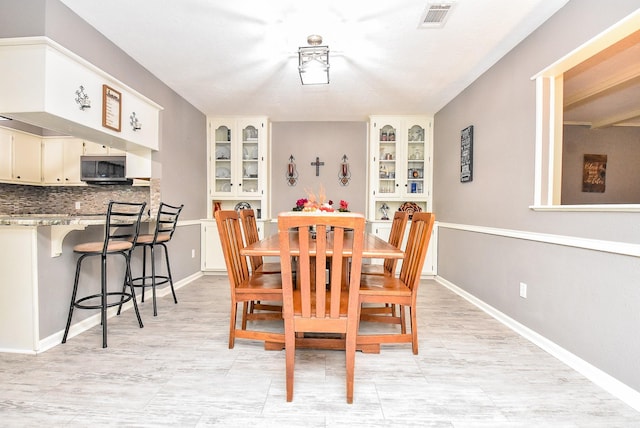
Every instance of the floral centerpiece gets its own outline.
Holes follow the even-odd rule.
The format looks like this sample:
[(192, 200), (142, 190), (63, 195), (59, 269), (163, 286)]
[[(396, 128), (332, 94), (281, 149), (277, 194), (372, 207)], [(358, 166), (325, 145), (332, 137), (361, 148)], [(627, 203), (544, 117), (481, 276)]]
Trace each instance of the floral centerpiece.
[[(333, 200), (327, 200), (324, 188), (321, 186), (317, 196), (313, 191), (306, 189), (307, 197), (298, 199), (295, 206), (291, 209), (294, 211), (311, 212), (315, 212), (319, 211), (324, 212), (333, 212), (337, 210), (333, 206)], [(337, 211), (342, 212), (349, 212), (348, 206), (348, 202), (341, 199)]]

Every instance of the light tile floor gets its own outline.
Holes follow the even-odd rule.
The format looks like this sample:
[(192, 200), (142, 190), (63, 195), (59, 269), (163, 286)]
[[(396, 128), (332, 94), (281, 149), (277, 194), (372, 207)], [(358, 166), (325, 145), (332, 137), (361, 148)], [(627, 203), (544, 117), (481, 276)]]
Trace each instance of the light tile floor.
[(345, 401), (344, 354), (335, 351), (301, 350), (297, 352), (294, 402), (285, 402), (284, 352), (264, 351), (261, 343), (238, 339), (234, 349), (228, 350), (228, 283), (225, 276), (206, 276), (178, 290), (179, 303), (174, 305), (169, 294), (159, 301), (159, 314), (154, 319), (150, 302), (141, 305), (145, 327), (139, 330), (131, 310), (109, 321), (109, 347), (102, 350), (99, 326), (37, 356), (0, 354), (0, 427), (44, 426), (229, 427), (483, 427), (640, 427), (640, 414), (455, 294), (432, 281), (423, 281), (419, 297), (420, 355), (413, 355), (409, 344), (384, 346), (380, 354), (356, 354), (355, 402), (349, 406)]

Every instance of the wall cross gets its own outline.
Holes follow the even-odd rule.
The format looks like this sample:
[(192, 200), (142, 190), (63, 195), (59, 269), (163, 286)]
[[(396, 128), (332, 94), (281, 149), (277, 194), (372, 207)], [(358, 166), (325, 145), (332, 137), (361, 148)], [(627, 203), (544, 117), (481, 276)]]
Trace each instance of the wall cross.
[(319, 168), (324, 165), (324, 162), (321, 162), (318, 157), (317, 156), (315, 162), (311, 162), (311, 165), (316, 167), (316, 176), (319, 176)]

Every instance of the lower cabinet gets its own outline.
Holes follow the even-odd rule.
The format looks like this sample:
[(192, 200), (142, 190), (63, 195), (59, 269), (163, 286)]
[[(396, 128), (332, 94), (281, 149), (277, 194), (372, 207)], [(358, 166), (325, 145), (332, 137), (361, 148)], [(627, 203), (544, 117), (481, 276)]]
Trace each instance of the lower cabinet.
[[(422, 276), (435, 276), (437, 273), (437, 262), (436, 258), (437, 248), (437, 222), (434, 226), (422, 272)], [(392, 222), (391, 220), (384, 221), (368, 221), (369, 232), (374, 234), (383, 240), (388, 241), (391, 230)], [(401, 249), (406, 248), (406, 243), (408, 238), (411, 221), (409, 221), (405, 233)], [(384, 260), (371, 260), (372, 263), (382, 264)], [(400, 269), (402, 261), (400, 260), (397, 267), (398, 271)]]
[[(201, 222), (201, 270), (205, 272), (226, 272), (226, 267), (218, 230), (215, 219), (203, 219)], [(277, 232), (277, 224), (274, 230), (266, 230), (270, 224), (266, 221), (262, 220), (257, 221), (258, 232), (260, 239)]]
[(206, 219), (201, 222), (201, 271), (219, 272), (226, 271), (226, 267), (218, 230), (217, 225), (214, 219)]

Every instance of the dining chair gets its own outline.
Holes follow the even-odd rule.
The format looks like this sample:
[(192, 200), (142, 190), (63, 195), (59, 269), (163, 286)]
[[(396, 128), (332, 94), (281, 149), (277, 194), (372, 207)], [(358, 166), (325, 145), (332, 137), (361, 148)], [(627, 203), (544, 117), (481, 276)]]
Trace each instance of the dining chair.
[[(365, 219), (363, 215), (350, 213), (340, 214), (315, 214), (283, 213), (278, 216), (278, 224), (283, 292), (283, 313), (285, 328), (286, 388), (286, 401), (292, 401), (293, 397), (294, 374), (296, 343), (306, 333), (328, 333), (337, 334), (343, 337), (346, 357), (346, 373), (347, 403), (353, 403), (356, 338), (359, 320), (359, 302), (358, 295), (360, 282)], [(292, 254), (290, 242), (290, 232), (297, 230), (299, 242), (299, 250), (297, 267), (298, 277), (294, 284), (292, 269)], [(350, 264), (347, 258), (342, 256), (346, 233), (353, 233), (353, 244)], [(348, 266), (349, 287), (343, 287), (343, 269)], [(313, 264), (324, 267), (329, 262), (329, 279), (326, 269), (312, 269)]]
[[(115, 202), (111, 201), (108, 205), (103, 241), (82, 243), (74, 246), (73, 251), (81, 256), (77, 259), (75, 277), (66, 327), (63, 336), (62, 343), (66, 343), (70, 327), (74, 309), (99, 309), (101, 314), (102, 336), (102, 347), (107, 348), (107, 308), (119, 306), (118, 315), (123, 304), (131, 300), (133, 305), (140, 329), (143, 325), (136, 301), (135, 289), (132, 284), (130, 264), (131, 252), (136, 243), (139, 232), (141, 219), (146, 203)], [(101, 258), (100, 273), (100, 292), (77, 298), (80, 274), (83, 261), (88, 257), (95, 257)], [(107, 282), (107, 261), (109, 256), (118, 255), (123, 256), (125, 263), (125, 272), (122, 291), (108, 291)], [(127, 287), (131, 291), (126, 291)]]
[[(260, 240), (254, 209), (243, 209), (239, 211), (246, 245), (250, 245)], [(263, 257), (259, 256), (250, 256), (249, 260), (252, 272), (265, 273), (280, 273), (281, 266), (279, 262), (264, 262)]]
[[(402, 266), (398, 277), (382, 275), (362, 275), (360, 290), (360, 301), (362, 305), (368, 303), (397, 305), (401, 308), (398, 316), (385, 314), (363, 314), (360, 321), (377, 321), (387, 323), (400, 324), (400, 333), (380, 334), (358, 334), (357, 344), (380, 343), (411, 343), (413, 353), (418, 355), (417, 314), (416, 303), (421, 274), (429, 244), (435, 219), (434, 213), (420, 212), (413, 214)], [(407, 307), (410, 313), (410, 334), (406, 331), (406, 312)]]
[[(141, 301), (144, 302), (145, 296), (145, 289), (150, 286), (152, 290), (153, 310), (153, 315), (157, 317), (156, 290), (156, 286), (169, 283), (175, 304), (177, 304), (177, 299), (175, 291), (171, 272), (168, 252), (166, 244), (171, 240), (176, 229), (179, 216), (184, 205), (174, 206), (161, 202), (159, 206), (156, 218), (154, 234), (143, 234), (139, 235), (135, 243), (134, 248), (142, 247), (143, 254), (142, 267), (142, 275), (132, 279), (133, 286), (142, 288), (141, 297)], [(162, 247), (164, 251), (167, 274), (165, 275), (159, 275), (156, 268), (155, 251), (156, 247)], [(146, 262), (147, 250), (149, 250), (150, 255), (151, 275), (147, 275), (146, 268)]]
[[(253, 209), (241, 209), (239, 212), (246, 245), (249, 245), (259, 241), (260, 238), (256, 221), (255, 212)], [(281, 267), (279, 262), (264, 262), (262, 256), (249, 256), (249, 260), (251, 268), (251, 272), (269, 274), (280, 274)], [(249, 307), (245, 309), (249, 313), (253, 313), (257, 310), (261, 310), (281, 312), (282, 308), (281, 305), (266, 304), (259, 301), (252, 301), (244, 303)]]
[[(246, 257), (239, 252), (244, 246), (238, 211), (233, 210), (219, 210), (214, 213), (217, 225), (228, 274), (231, 294), (231, 305), (229, 339), (229, 348), (234, 348), (235, 337), (256, 340), (270, 340), (283, 343), (284, 339), (283, 333), (246, 329), (247, 321), (272, 320), (282, 320), (282, 314), (278, 312), (264, 312), (248, 313), (246, 303), (253, 301), (282, 302), (282, 285), (281, 276), (276, 274), (249, 273)], [(237, 328), (238, 303), (243, 303), (241, 328)]]
[[(392, 225), (388, 241), (392, 245), (400, 250), (402, 244), (409, 217), (409, 213), (406, 211), (396, 211), (392, 221)], [(396, 258), (390, 258), (388, 259), (384, 259), (384, 264), (373, 264), (371, 263), (363, 264), (362, 271), (362, 275), (386, 275), (391, 276), (395, 275), (398, 259)]]

